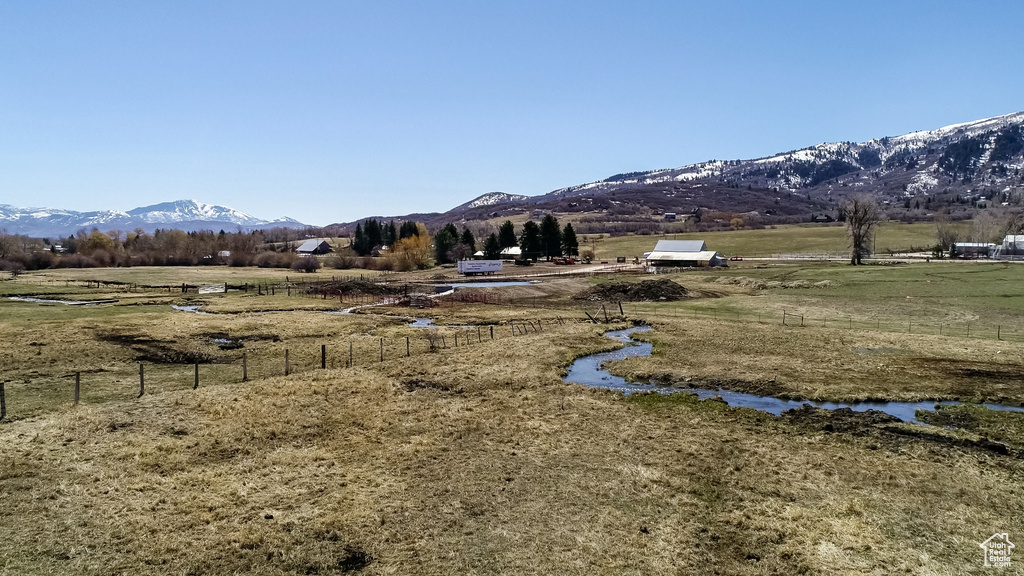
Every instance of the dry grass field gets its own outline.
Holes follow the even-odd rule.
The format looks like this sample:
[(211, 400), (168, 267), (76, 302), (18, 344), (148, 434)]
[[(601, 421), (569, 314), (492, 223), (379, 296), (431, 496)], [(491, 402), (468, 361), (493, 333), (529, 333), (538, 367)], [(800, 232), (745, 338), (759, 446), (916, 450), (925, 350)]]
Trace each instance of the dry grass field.
[[(425, 310), (378, 306), (339, 316), (337, 302), (293, 295), (122, 293), (65, 285), (72, 298), (118, 297), (118, 303), (87, 307), (0, 300), (0, 326), (9, 339), (0, 356), (8, 409), (0, 437), (0, 574), (931, 574), (984, 574), (980, 543), (995, 532), (1024, 532), (1021, 484), (1024, 415), (963, 406), (926, 416), (936, 427), (894, 423), (873, 416), (810, 411), (778, 417), (685, 394), (685, 386), (708, 384), (771, 395), (826, 399), (954, 399), (1024, 403), (1022, 343), (986, 337), (901, 333), (896, 327), (788, 326), (756, 317), (760, 310), (856, 311), (985, 318), (1020, 324), (1017, 269), (979, 269), (981, 276), (959, 275), (960, 268), (870, 267), (866, 270), (802, 265), (680, 274), (670, 277), (701, 297), (674, 303), (625, 303), (623, 319), (609, 302), (610, 324), (586, 322), (603, 304), (573, 300), (572, 295), (608, 279), (560, 278), (504, 291), (506, 305), (458, 304)], [(613, 373), (676, 384), (680, 393), (628, 396), (561, 381), (573, 358), (616, 346), (600, 334), (636, 320), (652, 324), (653, 357), (627, 359), (609, 367)], [(53, 278), (26, 275), (0, 284), (4, 295), (49, 291)], [(83, 403), (71, 405), (72, 372), (82, 371)], [(401, 316), (430, 316), (440, 328), (412, 328)], [(138, 361), (146, 365), (146, 394), (138, 399)], [(76, 272), (106, 281), (103, 270), (60, 271), (74, 281)], [(444, 348), (429, 352), (428, 334), (447, 337)], [(170, 304), (200, 305), (205, 314), (175, 311)], [(199, 361), (203, 383), (193, 391), (193, 361)], [(246, 353), (250, 382), (241, 382), (240, 359)], [(321, 344), (328, 348), (328, 369), (319, 369)], [(964, 298), (975, 290), (995, 291), (991, 298)], [(283, 374), (287, 349), (293, 374)], [(357, 364), (347, 367), (349, 345)]]

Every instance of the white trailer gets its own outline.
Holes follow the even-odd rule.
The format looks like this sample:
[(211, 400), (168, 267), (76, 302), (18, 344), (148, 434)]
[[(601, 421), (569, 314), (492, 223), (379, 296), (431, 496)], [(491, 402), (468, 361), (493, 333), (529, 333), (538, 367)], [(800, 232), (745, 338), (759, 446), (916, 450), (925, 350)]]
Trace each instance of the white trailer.
[(489, 274), (502, 271), (502, 260), (460, 260), (457, 264), (457, 268), (458, 272), (466, 275)]

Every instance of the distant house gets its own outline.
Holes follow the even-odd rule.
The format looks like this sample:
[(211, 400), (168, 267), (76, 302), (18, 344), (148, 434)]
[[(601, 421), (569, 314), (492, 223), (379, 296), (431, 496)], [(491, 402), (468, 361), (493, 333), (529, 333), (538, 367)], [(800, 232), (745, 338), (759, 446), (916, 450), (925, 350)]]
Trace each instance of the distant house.
[(314, 255), (325, 254), (331, 251), (331, 247), (327, 241), (322, 239), (311, 239), (305, 241), (302, 245), (297, 248), (296, 252), (305, 255)]
[(699, 267), (722, 266), (727, 264), (726, 259), (716, 252), (708, 250), (706, 243), (701, 240), (659, 240), (652, 252), (645, 253), (644, 257), (648, 266), (661, 267), (669, 266), (674, 267)]
[(673, 212), (668, 212), (664, 213), (664, 219), (669, 221), (676, 220), (677, 218), (677, 214)]
[(817, 223), (830, 223), (836, 220), (828, 214), (820, 214), (812, 216), (812, 222)]
[(230, 258), (231, 256), (231, 251), (227, 250), (222, 250), (218, 252), (217, 256), (220, 258)]

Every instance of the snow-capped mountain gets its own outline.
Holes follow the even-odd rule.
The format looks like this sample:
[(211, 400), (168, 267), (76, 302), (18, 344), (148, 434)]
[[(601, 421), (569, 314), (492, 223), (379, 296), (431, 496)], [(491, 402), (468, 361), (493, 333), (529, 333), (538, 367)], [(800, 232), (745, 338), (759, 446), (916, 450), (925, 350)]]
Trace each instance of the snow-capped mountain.
[(503, 192), (491, 192), (482, 195), (470, 201), (460, 205), (453, 209), (457, 211), (508, 203), (525, 201), (529, 199), (529, 196), (505, 193)]
[(0, 204), (0, 228), (11, 234), (22, 234), (37, 237), (54, 237), (72, 234), (79, 230), (96, 228), (102, 231), (143, 229), (149, 232), (159, 228), (190, 231), (212, 229), (236, 230), (239, 226), (246, 230), (275, 227), (301, 227), (305, 225), (290, 218), (264, 220), (227, 207), (202, 203), (191, 200), (179, 200), (132, 209), (126, 212), (112, 210), (83, 212), (46, 208), (24, 208)]
[(558, 198), (610, 193), (614, 190), (691, 183), (740, 185), (786, 192), (805, 192), (810, 195), (863, 191), (883, 195), (901, 196), (919, 194), (938, 189), (952, 192), (975, 191), (985, 187), (1001, 192), (1021, 186), (1024, 163), (1024, 111), (1012, 114), (892, 137), (880, 138), (861, 143), (847, 142), (827, 143), (753, 160), (714, 160), (677, 168), (619, 174), (599, 181), (556, 190), (545, 195), (531, 198), (535, 202)]

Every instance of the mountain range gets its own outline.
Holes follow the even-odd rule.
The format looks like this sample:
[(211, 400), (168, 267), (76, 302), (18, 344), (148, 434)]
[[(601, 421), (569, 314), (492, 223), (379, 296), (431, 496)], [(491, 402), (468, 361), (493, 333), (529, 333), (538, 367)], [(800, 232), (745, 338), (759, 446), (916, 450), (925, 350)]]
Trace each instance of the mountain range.
[(227, 207), (202, 203), (192, 200), (180, 200), (136, 208), (125, 212), (113, 210), (83, 212), (46, 208), (24, 208), (0, 204), (0, 228), (11, 234), (20, 234), (36, 237), (54, 237), (70, 235), (81, 229), (89, 230), (96, 228), (102, 231), (117, 230), (129, 231), (139, 229), (151, 232), (157, 229), (177, 229), (186, 231), (207, 230), (250, 230), (277, 227), (305, 227), (303, 223), (290, 218), (281, 218), (274, 220), (264, 220)]
[(1011, 114), (924, 131), (866, 141), (825, 143), (751, 160), (712, 160), (680, 167), (616, 174), (605, 179), (556, 190), (539, 196), (522, 196), (491, 192), (443, 213), (409, 215), (432, 226), (453, 222), (504, 218), (525, 212), (587, 213), (584, 217), (594, 222), (636, 221), (667, 212), (684, 214), (702, 211), (753, 213), (769, 221), (801, 221), (816, 213), (835, 212), (842, 200), (853, 193), (874, 196), (894, 216), (905, 210), (908, 218), (928, 215), (922, 206), (932, 206), (929, 197), (942, 205), (976, 206), (997, 201), (1010, 204), (1024, 203), (1024, 111)]
[[(892, 217), (927, 217), (929, 209), (971, 209), (989, 204), (1024, 204), (1024, 111), (986, 119), (862, 142), (830, 142), (750, 160), (712, 160), (680, 167), (625, 173), (535, 196), (489, 192), (444, 212), (384, 216), (385, 219), (422, 221), (432, 228), (448, 223), (502, 219), (528, 212), (582, 213), (579, 221), (595, 223), (650, 223), (666, 211), (681, 214), (710, 212), (753, 214), (765, 221), (801, 221), (823, 212), (835, 212), (842, 200), (852, 194), (867, 194), (877, 199)], [(263, 220), (233, 209), (184, 199), (129, 210), (85, 212), (0, 205), (0, 229), (10, 233), (47, 237), (71, 234), (81, 229), (120, 230), (171, 228), (186, 230), (251, 229), (306, 226), (291, 218)], [(356, 222), (332, 224), (327, 232), (350, 232)]]

